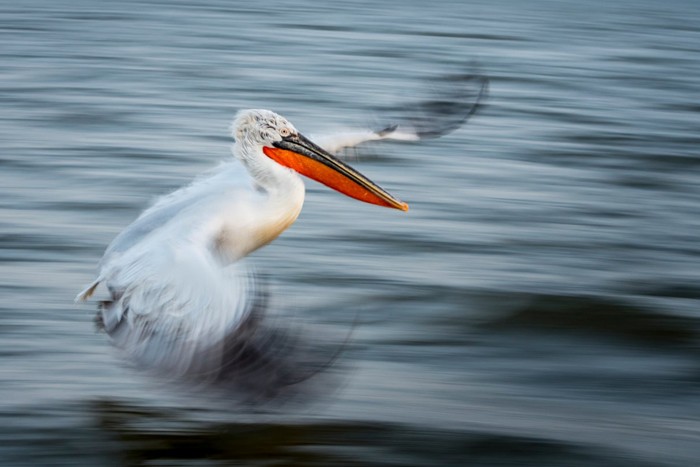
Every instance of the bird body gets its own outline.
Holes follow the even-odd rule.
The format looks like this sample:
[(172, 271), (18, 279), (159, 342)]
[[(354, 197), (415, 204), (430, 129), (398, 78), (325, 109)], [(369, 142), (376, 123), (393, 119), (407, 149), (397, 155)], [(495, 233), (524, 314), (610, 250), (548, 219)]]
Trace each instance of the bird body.
[[(233, 125), (235, 141), (233, 148), (234, 160), (225, 163), (212, 173), (160, 199), (114, 239), (105, 252), (97, 279), (78, 295), (79, 301), (89, 298), (100, 284), (106, 284), (110, 299), (102, 302), (100, 321), (114, 342), (142, 364), (178, 374), (192, 373), (192, 367), (205, 363), (193, 361), (195, 355), (210, 351), (209, 344), (219, 342), (246, 319), (253, 294), (247, 269), (241, 260), (250, 253), (275, 239), (295, 221), (303, 206), (305, 191), (303, 182), (297, 173), (264, 153), (265, 149), (278, 158), (289, 158), (288, 162), (311, 176), (319, 169), (326, 177), (330, 171), (341, 178), (351, 176), (340, 189), (355, 195), (396, 205), (402, 209), (405, 205), (304, 137), (283, 117), (267, 110), (247, 110), (239, 113)], [(300, 158), (310, 159), (309, 155), (324, 160), (308, 167), (298, 166)], [(328, 169), (326, 160), (334, 167)]]
[[(172, 375), (212, 375), (229, 364), (232, 342), (239, 340), (256, 307), (255, 283), (244, 260), (248, 254), (274, 240), (296, 220), (304, 203), (305, 189), (300, 173), (351, 197), (367, 202), (406, 211), (409, 207), (323, 148), (302, 136), (288, 120), (271, 111), (254, 109), (238, 112), (232, 126), (234, 158), (191, 184), (159, 199), (111, 242), (100, 263), (98, 276), (75, 300), (87, 300), (102, 286), (106, 286), (108, 298), (100, 302), (99, 320), (114, 344), (140, 365)], [(394, 125), (383, 130), (344, 134), (322, 139), (323, 145), (334, 152), (342, 148), (380, 139), (415, 140), (422, 138), (421, 133), (406, 126)], [(486, 87), (483, 80), (477, 102)]]

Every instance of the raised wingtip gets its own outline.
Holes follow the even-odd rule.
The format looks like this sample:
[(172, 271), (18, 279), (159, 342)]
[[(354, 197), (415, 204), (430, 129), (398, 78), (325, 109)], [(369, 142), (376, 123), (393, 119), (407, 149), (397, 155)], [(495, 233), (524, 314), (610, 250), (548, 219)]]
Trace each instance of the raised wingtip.
[(488, 94), (489, 80), (485, 75), (475, 73), (447, 76), (434, 82), (437, 91), (435, 97), (420, 104), (415, 111), (415, 117), (411, 118), (412, 125), (420, 138), (437, 138), (453, 131), (461, 126), (482, 107)]
[(414, 141), (441, 137), (457, 129), (463, 125), (479, 110), (484, 106), (489, 90), (489, 78), (476, 69), (469, 73), (451, 74), (433, 79), (430, 83), (428, 95), (422, 100), (415, 102), (405, 103), (392, 111), (396, 122), (390, 125), (384, 125), (373, 131), (374, 139), (385, 139), (405, 141)]

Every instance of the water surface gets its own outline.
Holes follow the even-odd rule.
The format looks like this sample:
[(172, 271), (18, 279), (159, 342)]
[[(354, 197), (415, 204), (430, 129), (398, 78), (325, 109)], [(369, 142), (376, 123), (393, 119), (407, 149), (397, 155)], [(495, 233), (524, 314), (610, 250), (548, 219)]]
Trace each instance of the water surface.
[[(0, 6), (0, 191), (0, 458), (8, 465), (240, 464), (495, 465), (689, 466), (700, 457), (699, 337), (700, 265), (700, 9), (696, 2), (439, 2), (358, 2), (321, 5), (308, 0), (241, 6), (233, 2), (111, 2), (35, 0)], [(359, 316), (341, 366), (343, 387), (310, 405), (234, 409), (169, 388), (123, 365), (92, 324), (93, 309), (72, 303), (73, 296), (92, 278), (104, 248), (150, 201), (229, 157), (228, 125), (238, 108), (261, 107), (279, 111), (306, 133), (379, 123), (386, 112), (429, 95), (434, 77), (466, 70), (475, 64), (492, 79), (488, 106), (463, 128), (446, 137), (416, 145), (393, 143), (360, 150), (353, 165), (412, 205), (407, 214), (359, 204), (310, 181), (304, 211), (295, 225), (272, 245), (253, 254), (256, 266), (274, 281), (278, 299), (310, 321), (343, 332)]]

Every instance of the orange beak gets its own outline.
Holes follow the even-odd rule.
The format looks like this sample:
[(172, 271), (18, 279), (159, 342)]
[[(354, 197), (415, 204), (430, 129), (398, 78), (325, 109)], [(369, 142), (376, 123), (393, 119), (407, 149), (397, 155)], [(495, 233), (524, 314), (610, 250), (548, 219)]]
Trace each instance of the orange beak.
[(283, 138), (280, 142), (273, 143), (273, 147), (263, 147), (263, 152), (269, 157), (275, 161), (350, 197), (369, 203), (397, 209), (404, 211), (408, 211), (408, 205), (393, 196), (363, 175), (341, 161), (300, 134), (296, 134)]

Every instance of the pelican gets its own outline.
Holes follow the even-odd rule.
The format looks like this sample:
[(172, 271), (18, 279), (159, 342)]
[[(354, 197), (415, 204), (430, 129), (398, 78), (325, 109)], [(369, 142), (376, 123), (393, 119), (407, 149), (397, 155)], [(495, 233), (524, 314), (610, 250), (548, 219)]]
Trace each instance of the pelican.
[(409, 206), (338, 157), (339, 151), (368, 141), (391, 140), (413, 141), (441, 135), (456, 128), (473, 113), (486, 89), (487, 79), (473, 75), (459, 82), (467, 83), (472, 103), (450, 102), (439, 108), (424, 105), (421, 119), (415, 116), (377, 131), (370, 130), (337, 134), (313, 141), (305, 136), (286, 118), (270, 110), (252, 109), (238, 111), (232, 124), (233, 157), (211, 173), (178, 190), (159, 199), (116, 237), (106, 249), (96, 278), (76, 296), (76, 301), (86, 301), (100, 289), (106, 297), (100, 300), (98, 318), (113, 344), (139, 365), (177, 376), (195, 375), (199, 378), (218, 378), (227, 367), (230, 371), (243, 360), (259, 359), (270, 339), (258, 341), (251, 358), (251, 342), (256, 320), (262, 308), (260, 294), (244, 260), (247, 255), (273, 241), (296, 221), (306, 197), (302, 174), (356, 200), (406, 212)]

